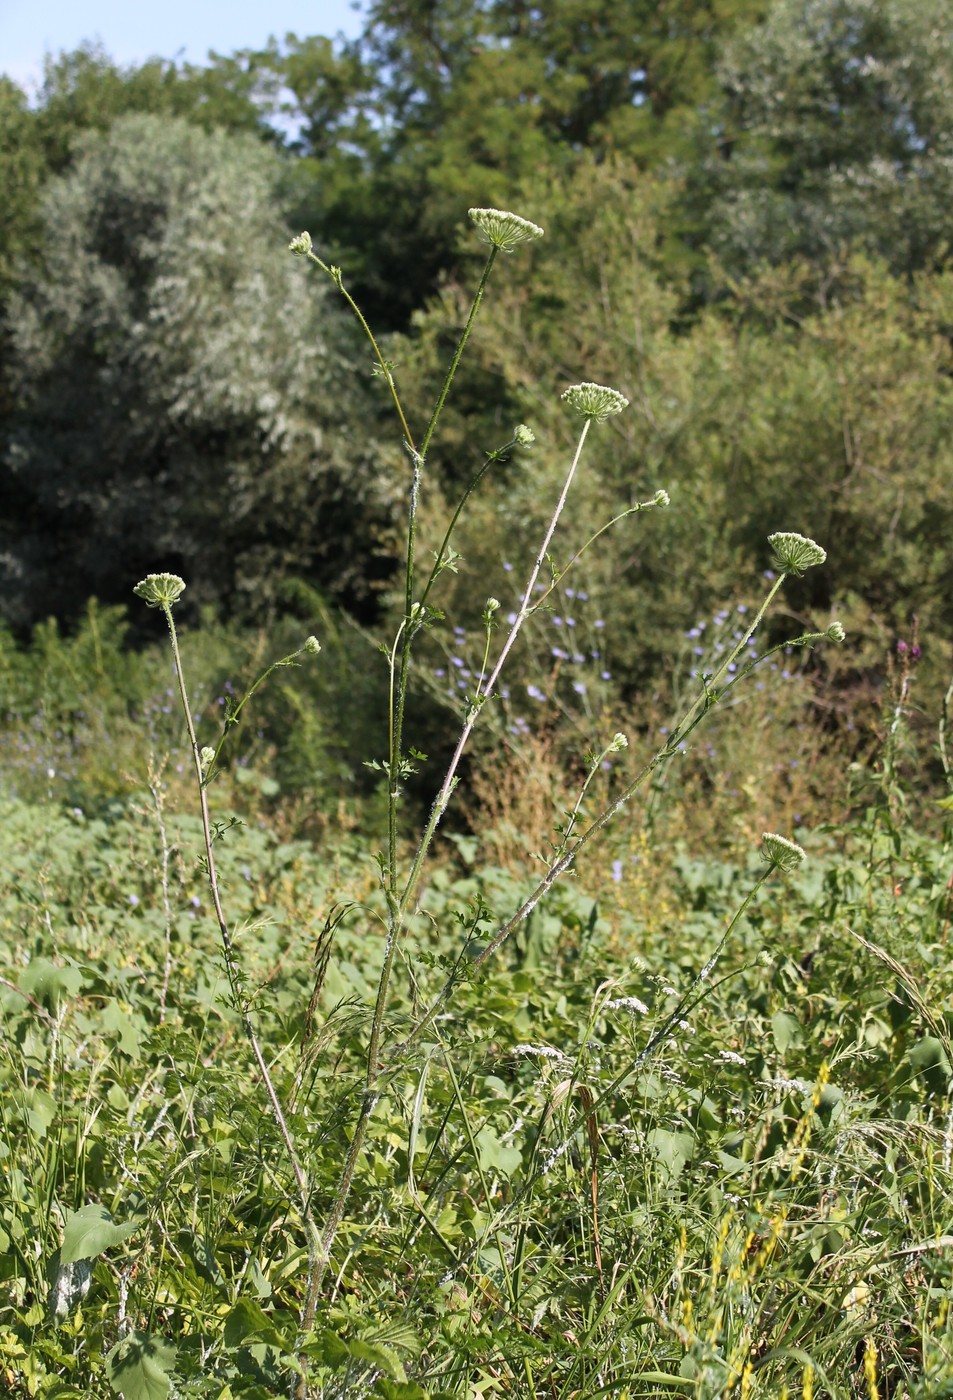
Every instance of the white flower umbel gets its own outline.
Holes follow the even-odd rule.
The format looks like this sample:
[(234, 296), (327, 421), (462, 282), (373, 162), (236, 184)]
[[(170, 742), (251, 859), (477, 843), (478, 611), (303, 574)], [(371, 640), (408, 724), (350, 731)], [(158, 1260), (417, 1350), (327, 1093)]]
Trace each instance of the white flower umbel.
[(158, 573), (148, 575), (134, 587), (133, 592), (151, 607), (171, 607), (180, 597), (186, 586), (184, 581), (178, 576), (168, 573)]
[(786, 532), (777, 532), (767, 538), (773, 549), (777, 566), (785, 573), (800, 576), (806, 569), (823, 563), (827, 559), (826, 551), (812, 539), (796, 533)]
[(309, 232), (304, 231), (291, 240), (288, 246), (290, 251), (294, 254), (300, 256), (305, 256), (311, 253), (312, 249), (312, 240)]
[(521, 244), (541, 238), (545, 231), (539, 226), (510, 212), (495, 209), (471, 208), (468, 213), (484, 240), (496, 248), (508, 253)]
[(807, 857), (801, 846), (778, 834), (766, 832), (762, 834), (762, 858), (774, 867), (786, 872), (790, 872), (798, 868)]
[(826, 635), (830, 640), (841, 644), (845, 639), (846, 635), (845, 630), (840, 621), (836, 620), (829, 625)]
[(576, 413), (583, 417), (596, 422), (603, 422), (608, 418), (622, 412), (628, 406), (629, 400), (613, 388), (590, 382), (585, 382), (568, 387), (561, 396)]

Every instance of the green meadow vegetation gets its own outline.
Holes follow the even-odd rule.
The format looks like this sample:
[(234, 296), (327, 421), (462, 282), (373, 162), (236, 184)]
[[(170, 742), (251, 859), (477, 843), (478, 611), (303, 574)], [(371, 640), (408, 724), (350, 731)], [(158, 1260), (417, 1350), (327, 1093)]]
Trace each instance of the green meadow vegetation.
[(34, 100), (0, 77), (0, 504), (0, 1394), (45, 1397), (518, 1400), (933, 1400), (953, 1394), (953, 454), (950, 447), (953, 281), (946, 228), (953, 169), (953, 6), (949, 0), (736, 0), (722, 4), (372, 0), (359, 41), (289, 36), (259, 52), (123, 69), (91, 46), (50, 60)]

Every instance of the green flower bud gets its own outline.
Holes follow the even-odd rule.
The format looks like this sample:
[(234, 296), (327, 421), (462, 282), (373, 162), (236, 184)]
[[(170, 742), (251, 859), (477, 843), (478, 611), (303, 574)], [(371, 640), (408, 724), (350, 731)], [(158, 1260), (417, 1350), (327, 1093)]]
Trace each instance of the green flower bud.
[(537, 225), (512, 213), (495, 209), (471, 208), (468, 212), (471, 219), (486, 242), (497, 248), (507, 252), (511, 251), (522, 243), (535, 240), (544, 235), (544, 230)]
[(590, 382), (583, 382), (569, 387), (561, 396), (577, 414), (594, 421), (600, 422), (623, 411), (630, 401), (615, 389)]
[(288, 246), (290, 252), (296, 255), (303, 256), (310, 254), (312, 250), (312, 241), (310, 233), (304, 231), (291, 240)]
[(186, 586), (181, 577), (168, 573), (157, 573), (148, 575), (134, 587), (133, 592), (151, 607), (170, 607), (178, 600)]
[(215, 757), (215, 749), (211, 747), (207, 746), (201, 749), (200, 754), (200, 761), (201, 771), (203, 778), (207, 775), (210, 766)]
[(783, 572), (799, 576), (808, 568), (822, 563), (827, 559), (826, 551), (813, 540), (796, 533), (779, 532), (769, 536), (768, 540), (774, 551), (776, 563)]
[(492, 596), (487, 598), (484, 610), (486, 614), (491, 614), (498, 610), (501, 605), (498, 599)]
[(764, 832), (762, 836), (762, 858), (774, 867), (786, 872), (791, 872), (801, 865), (806, 858), (803, 848), (779, 834)]
[(535, 435), (530, 428), (522, 423), (515, 428), (513, 436), (517, 446), (524, 448), (530, 448), (535, 442)]

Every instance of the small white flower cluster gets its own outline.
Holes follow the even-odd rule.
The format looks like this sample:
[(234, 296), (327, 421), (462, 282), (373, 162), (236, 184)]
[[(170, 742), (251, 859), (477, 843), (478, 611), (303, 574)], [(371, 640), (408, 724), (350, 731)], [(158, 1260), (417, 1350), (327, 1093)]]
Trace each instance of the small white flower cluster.
[(604, 1005), (604, 1009), (609, 1010), (622, 1009), (626, 1009), (632, 1012), (642, 1014), (648, 1014), (649, 1010), (648, 1006), (637, 997), (632, 996), (608, 1000)]
[(309, 254), (312, 250), (312, 241), (310, 233), (304, 231), (291, 240), (288, 246), (290, 252), (301, 257)]
[(579, 415), (596, 422), (603, 422), (609, 417), (620, 413), (629, 405), (629, 400), (613, 388), (590, 382), (583, 382), (569, 387), (560, 396)]
[(806, 854), (801, 846), (778, 834), (766, 832), (762, 834), (762, 858), (774, 867), (786, 872), (790, 872), (798, 868), (806, 858)]
[(766, 1085), (782, 1092), (797, 1092), (803, 1094), (811, 1094), (813, 1090), (813, 1085), (802, 1079), (778, 1076), (773, 1079), (765, 1079), (761, 1082)]
[(525, 1044), (521, 1043), (512, 1048), (511, 1055), (518, 1056), (535, 1057), (553, 1060), (564, 1063), (569, 1063), (569, 1058), (564, 1053), (550, 1046)]
[(468, 212), (471, 219), (486, 242), (507, 253), (523, 243), (541, 238), (544, 234), (544, 230), (536, 224), (509, 212), (495, 209), (471, 208)]
[(133, 588), (134, 594), (142, 599), (151, 607), (171, 607), (180, 597), (186, 586), (184, 582), (179, 576), (168, 573), (157, 573), (148, 575)]
[(321, 651), (321, 647), (317, 638), (313, 635), (309, 635), (301, 649), (308, 654), (316, 655)]
[(799, 576), (808, 568), (824, 563), (827, 556), (825, 550), (812, 539), (793, 532), (777, 532), (767, 538), (774, 552), (777, 565), (783, 572)]
[(514, 430), (513, 438), (517, 446), (524, 448), (529, 448), (536, 442), (535, 435), (529, 427), (524, 424), (519, 424)]

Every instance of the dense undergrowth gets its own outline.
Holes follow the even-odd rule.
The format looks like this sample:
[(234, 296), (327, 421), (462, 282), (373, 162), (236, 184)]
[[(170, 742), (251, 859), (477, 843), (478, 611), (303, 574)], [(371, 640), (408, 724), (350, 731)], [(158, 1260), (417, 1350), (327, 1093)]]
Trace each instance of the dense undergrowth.
[[(555, 888), (508, 945), (501, 967), (462, 984), (414, 1060), (393, 1056), (334, 1261), (333, 1285), (307, 1351), (321, 1394), (448, 1395), (938, 1396), (953, 1393), (949, 1308), (953, 1134), (950, 837), (876, 757), (833, 823), (807, 788), (797, 793), (808, 863), (765, 887), (735, 928), (712, 978), (696, 978), (758, 874), (749, 828), (761, 820), (750, 786), (719, 793), (704, 742), (570, 883)], [(294, 1382), (305, 1256), (278, 1134), (258, 1106), (257, 1070), (234, 1018), (201, 863), (201, 832), (171, 751), (142, 782), (116, 728), (108, 744), (73, 717), (74, 774), (46, 708), (34, 725), (36, 777), (8, 727), (2, 820), (3, 1193), (0, 1381), (10, 1393), (51, 1396), (279, 1395)], [(218, 845), (218, 863), (247, 985), (321, 1208), (331, 1196), (361, 1083), (367, 1029), (383, 947), (384, 902), (353, 795), (336, 825), (281, 794), (267, 740), (248, 729), (249, 751), (212, 792), (218, 816), (244, 812)], [(505, 787), (474, 777), (471, 820), (448, 834), (423, 888), (394, 981), (393, 1025), (409, 1024), (470, 944), (533, 886), (534, 844), (561, 809), (550, 740), (520, 750), (535, 779)], [(119, 714), (136, 679), (161, 724), (162, 666), (145, 653), (99, 715)], [(805, 737), (792, 728), (767, 799), (781, 801)], [(216, 646), (184, 639), (215, 670)], [(730, 713), (711, 750), (733, 744)], [(317, 996), (316, 965), (331, 953)], [(373, 794), (360, 818), (375, 823)]]

